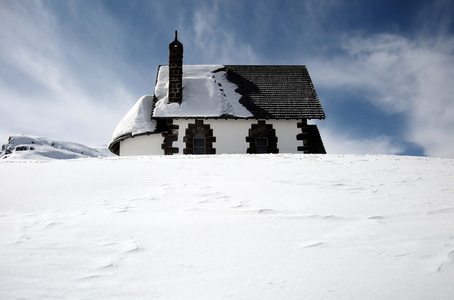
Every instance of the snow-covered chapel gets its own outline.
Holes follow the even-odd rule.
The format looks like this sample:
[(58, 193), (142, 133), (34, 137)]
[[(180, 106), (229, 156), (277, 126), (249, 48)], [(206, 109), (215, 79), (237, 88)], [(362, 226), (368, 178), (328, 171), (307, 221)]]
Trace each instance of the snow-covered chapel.
[(306, 122), (311, 119), (324, 119), (325, 115), (306, 67), (302, 65), (183, 65), (183, 44), (179, 42), (175, 31), (175, 40), (169, 44), (169, 64), (158, 66), (154, 95), (141, 97), (120, 122), (115, 129), (109, 148), (111, 152), (121, 156), (130, 155), (216, 154), (269, 153), (326, 153), (317, 126)]

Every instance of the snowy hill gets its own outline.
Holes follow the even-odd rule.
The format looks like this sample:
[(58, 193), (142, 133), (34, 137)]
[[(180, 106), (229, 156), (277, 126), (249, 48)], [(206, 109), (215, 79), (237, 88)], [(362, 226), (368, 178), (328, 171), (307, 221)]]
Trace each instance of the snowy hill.
[(119, 158), (95, 158), (72, 160), (0, 160), (0, 215), (0, 299), (6, 299), (256, 299), (454, 299), (454, 159), (391, 156), (329, 155), (281, 155), (166, 156)]
[(26, 135), (9, 136), (8, 143), (2, 146), (1, 158), (24, 159), (71, 159), (93, 157), (103, 157), (113, 155), (107, 150), (90, 148), (86, 146), (72, 142), (58, 141), (52, 139), (41, 137)]

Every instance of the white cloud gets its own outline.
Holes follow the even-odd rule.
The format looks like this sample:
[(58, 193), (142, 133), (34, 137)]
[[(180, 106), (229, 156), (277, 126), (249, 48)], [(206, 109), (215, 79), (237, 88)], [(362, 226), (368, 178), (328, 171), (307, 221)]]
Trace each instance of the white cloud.
[(391, 155), (400, 154), (404, 151), (403, 147), (394, 141), (393, 141), (391, 137), (383, 135), (381, 136), (369, 138), (362, 138), (356, 137), (347, 132), (339, 133), (337, 129), (330, 128), (322, 124), (318, 126), (321, 133), (324, 145), (327, 153), (332, 154), (382, 154)]
[(429, 38), (413, 41), (399, 35), (387, 34), (380, 34), (368, 37), (345, 37), (343, 46), (346, 52), (329, 61), (319, 60), (315, 63), (314, 71), (318, 86), (348, 90), (363, 91), (364, 100), (370, 101), (385, 112), (396, 113), (402, 113), (406, 118), (406, 139), (423, 147), (426, 154), (432, 156), (454, 157), (454, 86), (452, 82), (454, 75), (454, 38), (447, 36), (442, 43), (440, 38)]
[(198, 9), (194, 13), (192, 23), (195, 34), (194, 43), (196, 47), (200, 50), (199, 57), (203, 58), (206, 63), (213, 64), (252, 64), (257, 60), (251, 46), (247, 44), (241, 44), (235, 37), (235, 33), (224, 28), (225, 23), (219, 22), (219, 7), (214, 3), (212, 7), (208, 8), (206, 7)]
[[(83, 33), (85, 41), (80, 41), (74, 35), (62, 36), (62, 33), (68, 32), (72, 29), (58, 20), (56, 13), (46, 2), (34, 1), (9, 1), (1, 4), (0, 15), (2, 22), (0, 29), (1, 44), (0, 53), (0, 62), (9, 69), (0, 71), (0, 98), (3, 108), (0, 114), (2, 135), (21, 133), (28, 133), (62, 139), (68, 139), (95, 145), (108, 142), (116, 123), (129, 108), (131, 101), (136, 100), (117, 74), (119, 68), (132, 78), (134, 74), (116, 58), (115, 40), (103, 37), (103, 33), (113, 31), (121, 33), (120, 28), (116, 28), (115, 22), (102, 12), (100, 6), (92, 5), (91, 19), (86, 19), (84, 24), (92, 30)], [(94, 40), (110, 50), (108, 54), (95, 46), (88, 43)], [(96, 20), (96, 10), (105, 16)], [(118, 107), (124, 107), (123, 113)], [(1, 138), (6, 141), (6, 135)], [(22, 132), (10, 131), (14, 129)]]

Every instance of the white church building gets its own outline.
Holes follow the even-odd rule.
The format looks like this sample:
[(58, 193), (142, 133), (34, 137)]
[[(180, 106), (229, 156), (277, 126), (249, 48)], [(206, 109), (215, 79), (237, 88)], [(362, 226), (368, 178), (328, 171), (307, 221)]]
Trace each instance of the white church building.
[(211, 154), (276, 153), (326, 153), (317, 125), (307, 124), (310, 119), (324, 119), (325, 115), (305, 65), (183, 65), (183, 45), (179, 42), (175, 32), (175, 39), (169, 46), (169, 65), (161, 65), (158, 69), (154, 95), (141, 97), (116, 127), (109, 147), (110, 151), (120, 156), (135, 155)]

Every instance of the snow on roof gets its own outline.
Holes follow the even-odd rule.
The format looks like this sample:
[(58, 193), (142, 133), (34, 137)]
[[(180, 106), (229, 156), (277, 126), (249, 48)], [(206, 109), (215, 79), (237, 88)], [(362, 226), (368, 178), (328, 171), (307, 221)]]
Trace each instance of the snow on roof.
[(139, 134), (149, 132), (154, 132), (156, 128), (156, 120), (151, 120), (151, 113), (153, 100), (153, 96), (146, 95), (141, 97), (120, 122), (115, 129), (112, 138), (114, 140), (122, 136), (129, 134), (133, 136)]
[(183, 96), (181, 104), (175, 103), (168, 103), (168, 85), (169, 71), (168, 66), (160, 66), (157, 80), (155, 88), (155, 95), (158, 99), (153, 112), (153, 117), (218, 117), (226, 115), (237, 117), (252, 117), (253, 115), (239, 102), (241, 95), (235, 91), (238, 87), (233, 83), (229, 82), (227, 79), (225, 70), (219, 70), (225, 67), (222, 65), (183, 65)]

